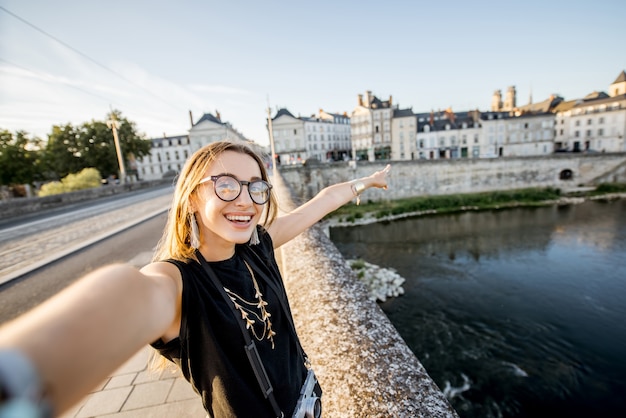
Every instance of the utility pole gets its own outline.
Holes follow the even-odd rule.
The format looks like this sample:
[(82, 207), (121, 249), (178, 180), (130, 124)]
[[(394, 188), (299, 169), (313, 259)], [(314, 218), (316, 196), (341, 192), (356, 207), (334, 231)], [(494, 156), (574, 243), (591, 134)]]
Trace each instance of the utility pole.
[(119, 141), (117, 129), (119, 128), (119, 122), (115, 118), (115, 114), (111, 111), (111, 119), (107, 121), (107, 127), (111, 129), (113, 134), (117, 157), (120, 170), (120, 184), (124, 184), (126, 180), (126, 174), (124, 161)]
[(268, 106), (267, 110), (268, 116), (268, 124), (270, 144), (271, 150), (272, 168), (272, 172), (273, 178), (276, 178), (277, 170), (277, 164), (275, 151), (275, 147), (273, 135), (272, 121), (271, 114), (271, 110), (269, 100), (269, 95), (268, 98)]

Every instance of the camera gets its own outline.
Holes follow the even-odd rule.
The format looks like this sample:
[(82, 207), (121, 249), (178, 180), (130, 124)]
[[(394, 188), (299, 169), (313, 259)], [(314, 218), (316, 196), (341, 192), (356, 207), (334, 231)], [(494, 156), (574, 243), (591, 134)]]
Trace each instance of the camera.
[(322, 392), (314, 373), (312, 369), (309, 369), (306, 379), (301, 389), (299, 398), (295, 409), (292, 418), (320, 418), (322, 410), (321, 400)]

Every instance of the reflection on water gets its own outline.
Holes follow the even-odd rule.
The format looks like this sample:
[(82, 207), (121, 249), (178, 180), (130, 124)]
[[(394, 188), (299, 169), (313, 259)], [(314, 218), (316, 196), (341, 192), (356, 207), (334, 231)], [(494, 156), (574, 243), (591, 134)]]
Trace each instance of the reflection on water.
[(553, 414), (560, 417), (623, 416), (626, 406), (626, 201), (608, 203), (592, 202), (572, 206), (519, 209), (428, 217), (348, 228), (331, 228), (331, 238), (346, 258), (361, 258), (378, 265), (395, 268), (406, 279), (404, 296), (380, 305), (462, 417), (528, 417)]

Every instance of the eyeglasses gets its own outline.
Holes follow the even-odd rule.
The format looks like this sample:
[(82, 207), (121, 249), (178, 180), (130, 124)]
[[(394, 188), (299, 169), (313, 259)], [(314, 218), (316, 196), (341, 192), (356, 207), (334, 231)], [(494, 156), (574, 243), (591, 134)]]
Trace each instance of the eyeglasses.
[(206, 177), (198, 183), (201, 184), (212, 181), (214, 185), (214, 190), (217, 197), (222, 200), (228, 202), (234, 201), (236, 199), (240, 196), (243, 185), (247, 186), (249, 195), (252, 201), (259, 205), (265, 204), (270, 199), (270, 189), (273, 187), (268, 182), (261, 180), (245, 181), (239, 180), (228, 174), (221, 174), (219, 175)]

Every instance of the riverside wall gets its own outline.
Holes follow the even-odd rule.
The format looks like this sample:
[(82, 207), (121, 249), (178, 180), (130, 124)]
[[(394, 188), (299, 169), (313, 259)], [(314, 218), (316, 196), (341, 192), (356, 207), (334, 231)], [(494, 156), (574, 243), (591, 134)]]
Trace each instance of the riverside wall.
[[(443, 394), (430, 377), (379, 306), (369, 298), (365, 285), (357, 279), (335, 246), (324, 233), (319, 225), (315, 225), (275, 251), (283, 274), (297, 330), (323, 389), (324, 416), (343, 418), (400, 417), (459, 417)], [(281, 210), (295, 209), (293, 190), (279, 177), (272, 179), (278, 197)]]
[[(472, 193), (527, 188), (555, 187), (565, 191), (582, 186), (593, 186), (603, 182), (626, 182), (626, 153), (600, 154), (556, 154), (540, 157), (512, 157), (488, 159), (420, 160), (406, 161), (390, 161), (392, 167), (388, 190), (368, 189), (363, 196), (364, 201), (391, 200), (418, 196)], [(388, 162), (358, 162), (355, 167), (346, 162), (333, 163), (310, 166), (281, 166), (280, 173), (295, 193), (295, 199), (299, 202), (304, 202), (329, 185), (366, 176), (384, 167)], [(570, 178), (566, 175), (568, 170), (571, 174)]]

